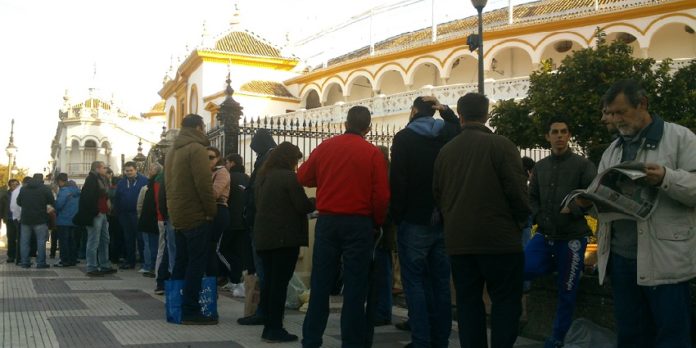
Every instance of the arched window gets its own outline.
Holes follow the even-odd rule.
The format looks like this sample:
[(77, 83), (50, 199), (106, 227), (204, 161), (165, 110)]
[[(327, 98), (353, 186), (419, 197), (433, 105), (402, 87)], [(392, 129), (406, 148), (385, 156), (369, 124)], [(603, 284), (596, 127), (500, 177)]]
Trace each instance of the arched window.
[(95, 141), (93, 140), (87, 140), (84, 145), (83, 158), (83, 163), (87, 164), (91, 164), (93, 162), (97, 160), (97, 145)]
[(189, 103), (190, 108), (189, 113), (194, 114), (198, 114), (198, 96), (197, 87), (194, 83), (191, 88)]

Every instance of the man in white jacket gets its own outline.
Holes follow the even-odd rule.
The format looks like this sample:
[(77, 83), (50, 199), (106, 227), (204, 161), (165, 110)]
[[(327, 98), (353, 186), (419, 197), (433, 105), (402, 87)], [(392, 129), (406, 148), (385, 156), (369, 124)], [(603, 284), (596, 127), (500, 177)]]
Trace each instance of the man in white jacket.
[(610, 115), (620, 135), (604, 153), (598, 169), (600, 173), (610, 167), (626, 161), (638, 161), (644, 163), (647, 183), (658, 189), (657, 207), (647, 221), (623, 220), (611, 220), (606, 216), (599, 214), (598, 257), (600, 283), (608, 273), (611, 280), (614, 301), (618, 347), (691, 347), (691, 334), (693, 317), (689, 281), (696, 278), (696, 136), (687, 128), (665, 121), (648, 111), (648, 95), (635, 80), (623, 80), (614, 84), (603, 97), (604, 111)]

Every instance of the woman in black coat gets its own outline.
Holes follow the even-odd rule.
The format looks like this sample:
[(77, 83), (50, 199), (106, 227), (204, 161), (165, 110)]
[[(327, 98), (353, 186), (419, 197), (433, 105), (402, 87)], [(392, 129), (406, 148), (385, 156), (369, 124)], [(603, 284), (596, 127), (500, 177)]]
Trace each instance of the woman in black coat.
[(282, 324), (288, 284), (293, 274), (298, 257), (300, 246), (308, 246), (308, 223), (307, 214), (314, 211), (314, 202), (307, 197), (302, 186), (298, 183), (295, 171), (302, 155), (298, 147), (285, 141), (272, 151), (260, 170), (255, 185), (256, 213), (254, 227), (254, 239), (256, 250), (262, 261), (265, 274), (261, 292), (261, 304), (265, 319), (262, 340), (269, 342), (286, 342), (298, 340), (297, 336), (289, 333), (284, 329)]

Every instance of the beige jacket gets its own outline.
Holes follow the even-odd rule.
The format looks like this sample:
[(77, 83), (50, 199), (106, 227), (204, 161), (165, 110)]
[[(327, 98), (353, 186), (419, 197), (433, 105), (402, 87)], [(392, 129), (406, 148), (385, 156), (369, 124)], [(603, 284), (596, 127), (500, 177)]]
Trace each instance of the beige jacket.
[[(664, 132), (651, 132), (646, 137), (636, 157), (637, 161), (660, 164), (665, 167), (666, 173), (658, 193), (657, 206), (649, 219), (643, 222), (638, 221), (637, 284), (644, 286), (679, 283), (696, 277), (696, 136), (687, 128), (655, 118), (657, 122), (663, 122)], [(600, 285), (604, 280), (610, 253), (611, 237), (611, 224), (606, 215), (600, 214), (598, 232), (598, 264)], [(620, 141), (616, 139), (603, 154), (598, 170), (600, 172), (621, 162), (622, 151)], [(656, 123), (657, 129), (661, 127)]]

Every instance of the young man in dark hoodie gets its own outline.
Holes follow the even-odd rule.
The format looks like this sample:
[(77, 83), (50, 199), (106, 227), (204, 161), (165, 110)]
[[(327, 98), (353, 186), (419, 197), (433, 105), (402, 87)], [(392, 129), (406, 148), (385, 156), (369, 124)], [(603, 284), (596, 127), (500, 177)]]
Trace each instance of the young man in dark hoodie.
[(209, 169), (207, 147), (209, 143), (204, 131), (205, 125), (201, 116), (192, 113), (183, 118), (180, 132), (166, 156), (165, 165), (165, 182), (167, 205), (170, 217), (176, 232), (176, 260), (171, 279), (185, 280), (182, 308), (182, 325), (217, 325), (218, 318), (206, 317), (200, 312), (199, 297), (201, 286), (201, 280), (205, 272), (208, 259), (211, 234), (210, 225), (217, 213), (213, 190), (212, 176)]
[[(257, 154), (257, 158), (254, 164), (254, 168), (252, 172), (245, 191), (245, 201), (244, 218), (247, 224), (252, 244), (252, 252), (255, 271), (260, 287), (263, 282), (263, 269), (261, 259), (257, 254), (253, 242), (253, 226), (256, 213), (256, 209), (254, 187), (258, 170), (260, 169), (272, 150), (277, 146), (269, 130), (259, 128), (252, 139), (250, 146), (253, 151)], [(262, 311), (262, 307), (259, 303), (256, 313), (250, 316), (238, 319), (239, 325), (264, 325), (264, 314)]]
[[(397, 238), (402, 280), (409, 310), (409, 318), (412, 329), (411, 334), (413, 347), (447, 347), (451, 328), (450, 265), (445, 249), (443, 226), (441, 214), (434, 201), (432, 192), (433, 168), (435, 160), (441, 148), (460, 132), (459, 119), (449, 107), (441, 104), (433, 97), (418, 97), (414, 101), (411, 111), (411, 120), (406, 128), (396, 133), (392, 146), (392, 161), (390, 171), (391, 200), (390, 205), (391, 214), (398, 227)], [(445, 121), (433, 118), (436, 110)]]
[(43, 183), (43, 175), (39, 173), (33, 175), (32, 180), (22, 189), (17, 198), (17, 204), (22, 208), (20, 221), (21, 223), (21, 234), (20, 238), (21, 244), (21, 266), (28, 269), (31, 265), (29, 256), (31, 236), (36, 235), (37, 249), (38, 253), (36, 263), (36, 268), (47, 268), (51, 267), (46, 263), (46, 242), (48, 235), (48, 229), (49, 215), (47, 211), (47, 205), (55, 206), (55, 200), (50, 188)]

